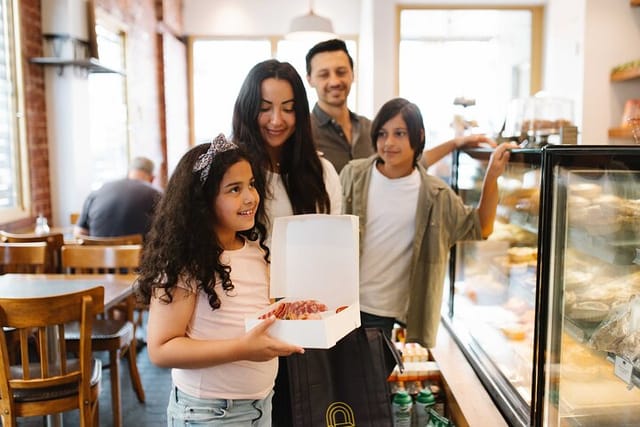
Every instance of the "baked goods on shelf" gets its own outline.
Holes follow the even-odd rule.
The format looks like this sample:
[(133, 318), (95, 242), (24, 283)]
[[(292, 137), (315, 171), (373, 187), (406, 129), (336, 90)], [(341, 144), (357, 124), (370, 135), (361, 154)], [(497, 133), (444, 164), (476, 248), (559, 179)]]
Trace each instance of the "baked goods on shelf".
[(495, 241), (504, 241), (512, 244), (531, 245), (535, 245), (537, 241), (537, 236), (529, 231), (526, 230), (519, 226), (509, 223), (495, 222), (493, 233), (489, 236), (488, 240)]
[(603, 354), (594, 351), (565, 334), (564, 333), (562, 338), (561, 371), (561, 376), (565, 379), (576, 381), (598, 381), (601, 375), (611, 368), (607, 363)]
[(636, 296), (627, 303), (612, 311), (609, 317), (594, 331), (589, 342), (595, 349), (609, 352), (634, 360), (640, 356), (640, 327), (638, 318), (640, 315), (640, 296)]
[(471, 301), (478, 305), (499, 305), (506, 301), (507, 294), (507, 286), (487, 274), (481, 274), (468, 278), (465, 282), (462, 291)]
[(596, 323), (601, 322), (608, 315), (610, 308), (608, 304), (598, 301), (583, 301), (581, 302), (577, 302), (569, 307), (567, 315), (574, 320)]
[(601, 195), (603, 190), (601, 185), (592, 183), (578, 183), (569, 185), (569, 195), (578, 196), (583, 197), (589, 199), (593, 199)]
[(500, 327), (501, 332), (504, 334), (507, 339), (516, 341), (520, 341), (526, 339), (526, 330), (524, 326), (517, 324), (511, 324)]
[(593, 278), (593, 274), (587, 271), (583, 271), (574, 269), (565, 271), (564, 282), (565, 289), (571, 289), (582, 288), (590, 284)]
[(537, 247), (515, 246), (508, 249), (507, 252), (509, 262), (513, 264), (529, 263), (537, 260)]

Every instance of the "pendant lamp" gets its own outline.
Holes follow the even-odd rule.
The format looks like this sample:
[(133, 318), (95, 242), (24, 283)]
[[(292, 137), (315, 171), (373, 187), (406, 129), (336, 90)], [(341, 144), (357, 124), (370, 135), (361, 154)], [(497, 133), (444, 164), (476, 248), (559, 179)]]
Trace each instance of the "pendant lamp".
[(309, 3), (309, 12), (305, 15), (299, 16), (293, 19), (290, 26), (290, 31), (284, 36), (288, 40), (292, 40), (313, 41), (317, 42), (326, 40), (336, 38), (331, 21), (327, 18), (315, 14), (313, 10), (313, 4), (312, 0)]

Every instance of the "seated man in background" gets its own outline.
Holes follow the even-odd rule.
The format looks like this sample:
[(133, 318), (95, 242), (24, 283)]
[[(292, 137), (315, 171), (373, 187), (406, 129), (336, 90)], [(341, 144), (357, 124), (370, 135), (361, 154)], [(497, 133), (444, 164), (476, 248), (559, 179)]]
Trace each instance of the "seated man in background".
[(150, 159), (143, 157), (136, 157), (132, 161), (126, 178), (106, 183), (99, 189), (91, 193), (85, 201), (79, 218), (73, 232), (77, 236), (88, 235), (100, 237), (108, 237), (135, 234), (146, 234), (150, 227), (154, 208), (162, 193), (151, 185), (154, 178), (154, 164)]

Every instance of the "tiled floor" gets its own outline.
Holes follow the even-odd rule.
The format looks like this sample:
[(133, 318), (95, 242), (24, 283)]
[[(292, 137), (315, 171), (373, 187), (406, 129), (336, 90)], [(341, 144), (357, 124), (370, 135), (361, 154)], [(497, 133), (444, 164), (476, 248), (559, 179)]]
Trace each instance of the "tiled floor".
[[(147, 401), (143, 404), (138, 402), (130, 380), (126, 360), (121, 360), (123, 427), (159, 427), (166, 426), (166, 408), (171, 385), (170, 370), (156, 367), (148, 359), (146, 347), (142, 347), (138, 354), (138, 364)], [(109, 374), (108, 369), (104, 369), (102, 375), (102, 388), (100, 396), (100, 427), (113, 427), (112, 417)], [(79, 426), (78, 410), (63, 414), (63, 426), (68, 427)], [(46, 425), (40, 417), (19, 419), (18, 426), (32, 427)], [(102, 358), (104, 364), (108, 361), (107, 353)]]

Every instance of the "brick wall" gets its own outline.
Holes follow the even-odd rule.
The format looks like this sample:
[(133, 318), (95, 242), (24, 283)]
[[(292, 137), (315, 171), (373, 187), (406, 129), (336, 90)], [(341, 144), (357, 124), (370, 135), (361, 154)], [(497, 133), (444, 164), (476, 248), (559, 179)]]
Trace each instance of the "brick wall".
[[(182, 0), (94, 0), (95, 7), (110, 18), (125, 25), (127, 29), (127, 50), (126, 54), (131, 145), (131, 155), (146, 155), (162, 164), (166, 163), (166, 134), (164, 130), (164, 104), (162, 71), (163, 67), (163, 57), (159, 40), (159, 21), (165, 20), (175, 32), (182, 31)], [(18, 221), (0, 225), (0, 229), (15, 231), (31, 228), (39, 211), (51, 217), (51, 197), (49, 161), (47, 137), (47, 123), (43, 66), (29, 63), (29, 58), (43, 55), (41, 31), (41, 0), (20, 0), (22, 46), (22, 61), (24, 72), (26, 123), (26, 136), (29, 159), (29, 170), (31, 194), (31, 217)], [(186, 61), (186, 57), (171, 57), (172, 61)], [(160, 176), (159, 183), (166, 183), (166, 176)]]

